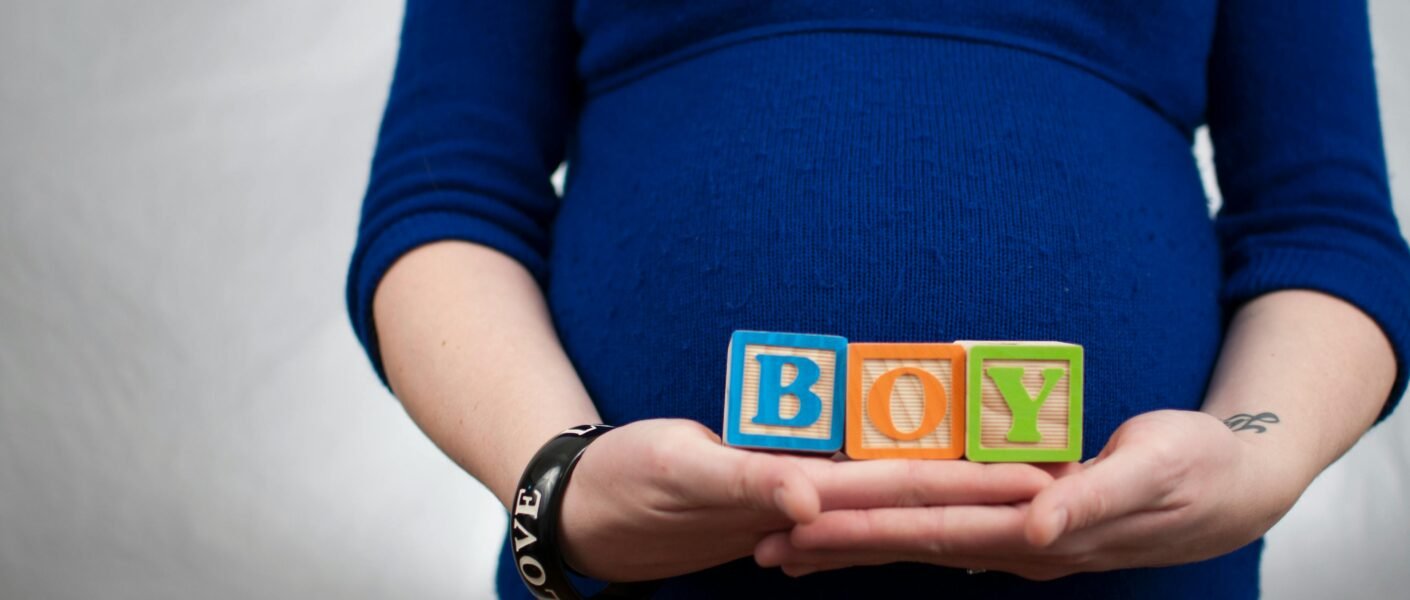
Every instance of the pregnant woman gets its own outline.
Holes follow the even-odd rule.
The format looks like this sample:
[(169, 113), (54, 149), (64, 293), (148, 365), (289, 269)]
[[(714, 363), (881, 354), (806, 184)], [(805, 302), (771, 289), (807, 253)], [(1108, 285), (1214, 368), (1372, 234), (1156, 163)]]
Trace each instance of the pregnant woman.
[[(350, 315), (373, 363), (414, 419), (447, 454), (512, 508), (519, 476), (539, 448), (565, 428), (600, 422), (619, 426), (591, 442), (562, 494), (557, 549), (587, 595), (599, 583), (656, 580), (657, 597), (863, 597), (907, 594), (952, 597), (1256, 597), (1261, 538), (1318, 474), (1389, 410), (1405, 388), (1410, 335), (1410, 258), (1389, 204), (1365, 4), (1344, 0), (862, 0), (799, 1), (411, 0), (348, 283)], [(735, 329), (837, 334), (855, 341), (1064, 340), (1086, 347), (1086, 462), (1058, 467), (902, 460), (838, 462), (740, 450), (719, 445), (727, 341)], [(1224, 204), (1212, 219), (1191, 150), (1195, 129), (1208, 123)], [(503, 597), (529, 597), (508, 547), (497, 580)], [(562, 160), (569, 164), (561, 200), (549, 180)]]

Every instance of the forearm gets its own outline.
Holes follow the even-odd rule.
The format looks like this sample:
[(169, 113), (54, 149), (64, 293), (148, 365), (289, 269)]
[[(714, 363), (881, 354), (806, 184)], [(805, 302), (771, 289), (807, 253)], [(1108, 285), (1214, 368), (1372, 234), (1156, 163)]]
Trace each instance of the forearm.
[(556, 336), (540, 290), (527, 271), (511, 259), (491, 249), (463, 242), (442, 242), (421, 247), (405, 255), (388, 271), (376, 291), (373, 309), (381, 355), (391, 387), (413, 419), (448, 456), (487, 487), (508, 507), (521, 470), (539, 446), (559, 430), (600, 419)]
[(1231, 423), (1240, 440), (1255, 445), (1282, 477), (1295, 477), (1298, 492), (1356, 442), (1381, 411), (1395, 376), (1396, 363), (1389, 342), (1374, 321), (1354, 306), (1334, 297), (1312, 291), (1292, 290), (1266, 294), (1244, 305), (1232, 319), (1202, 411), (1225, 421), (1238, 415), (1276, 415), (1277, 423), (1243, 418)]

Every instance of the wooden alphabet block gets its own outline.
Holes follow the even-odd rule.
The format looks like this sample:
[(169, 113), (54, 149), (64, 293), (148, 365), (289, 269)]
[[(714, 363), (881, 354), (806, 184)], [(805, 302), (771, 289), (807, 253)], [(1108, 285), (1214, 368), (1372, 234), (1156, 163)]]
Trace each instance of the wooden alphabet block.
[(724, 442), (734, 446), (834, 454), (843, 446), (847, 351), (847, 339), (836, 336), (746, 331), (735, 331), (729, 347), (725, 405)]
[(1005, 342), (961, 341), (967, 352), (968, 417), (966, 458), (978, 462), (1063, 462), (1080, 460), (1082, 451), (1083, 351), (1081, 346), (1057, 342)]
[(921, 344), (853, 343), (848, 346), (846, 454), (855, 459), (881, 458), (954, 459), (963, 456), (965, 449), (965, 348), (955, 344)]

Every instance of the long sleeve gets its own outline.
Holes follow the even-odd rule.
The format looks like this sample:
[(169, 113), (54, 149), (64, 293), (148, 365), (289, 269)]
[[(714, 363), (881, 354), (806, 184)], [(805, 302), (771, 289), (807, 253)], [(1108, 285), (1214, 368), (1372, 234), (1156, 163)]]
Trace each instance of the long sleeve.
[(372, 297), (385, 272), (403, 254), (421, 245), (449, 238), (487, 245), (521, 262), (535, 277), (544, 278), (549, 224), (559, 204), (549, 178), (563, 157), (574, 116), (577, 92), (573, 68), (577, 44), (568, 3), (557, 0), (516, 0), (509, 2), (462, 0), (407, 0), (400, 52), (381, 128), (347, 282), (347, 303), (353, 325), (379, 375), (385, 380), (371, 312)]
[(1410, 356), (1410, 255), (1392, 210), (1380, 128), (1366, 4), (1360, 0), (1224, 0), (1221, 5), (1209, 68), (1208, 120), (1224, 204), (1216, 219), (1227, 277), (1222, 299), (1232, 308), (1262, 293), (1289, 288), (1312, 289), (1335, 295), (1359, 307), (1379, 324), (1395, 350), (1398, 366), (1395, 383), (1380, 418), (1388, 415), (1406, 388), (1407, 360)]

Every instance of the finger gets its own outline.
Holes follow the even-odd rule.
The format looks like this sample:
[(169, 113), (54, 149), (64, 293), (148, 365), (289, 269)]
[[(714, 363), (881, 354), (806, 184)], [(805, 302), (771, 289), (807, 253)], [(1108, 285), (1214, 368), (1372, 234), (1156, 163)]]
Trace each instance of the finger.
[(820, 550), (877, 550), (940, 556), (981, 553), (988, 554), (1020, 549), (1026, 545), (1024, 537), (1025, 510), (1007, 505), (987, 506), (946, 506), (827, 511), (823, 513), (813, 522), (795, 527), (790, 534), (790, 542), (798, 548)]
[(1131, 513), (1158, 507), (1158, 501), (1174, 487), (1175, 483), (1163, 466), (1159, 453), (1151, 447), (1133, 445), (1103, 453), (1103, 457), (1090, 463), (1074, 473), (1058, 479), (1033, 499), (1025, 528), (1028, 541), (1038, 547), (1048, 547), (1064, 534), (1096, 525)]
[(1066, 463), (1039, 463), (1032, 465), (1048, 474), (1054, 479), (1058, 479), (1076, 474), (1080, 472), (1090, 465), (1076, 462), (1070, 462)]
[(907, 561), (920, 561), (921, 557), (896, 551), (858, 550), (816, 550), (802, 549), (793, 545), (787, 532), (779, 532), (767, 536), (756, 545), (754, 554), (756, 562), (762, 567), (809, 566), (817, 570), (826, 570), (854, 566), (872, 566)]
[(1131, 514), (1072, 533), (1050, 548), (994, 548), (987, 552), (938, 554), (892, 551), (860, 550), (823, 550), (799, 548), (784, 531), (766, 537), (755, 546), (754, 558), (762, 567), (780, 566), (787, 575), (796, 576), (858, 566), (880, 565), (896, 562), (917, 562), (950, 567), (1012, 573), (1031, 579), (1043, 580), (1075, 572), (1186, 563), (1208, 557), (1210, 553), (1184, 552), (1171, 557), (1168, 549), (1149, 543), (1152, 538), (1168, 536), (1173, 527), (1182, 527), (1182, 518), (1174, 511), (1166, 510)]
[(953, 560), (942, 562), (928, 562), (911, 558), (884, 560), (874, 560), (867, 556), (853, 556), (843, 558), (836, 562), (787, 564), (779, 565), (784, 574), (794, 578), (819, 573), (857, 567), (878, 566), (900, 562), (908, 562), (930, 564), (943, 567), (971, 570), (976, 574), (987, 572), (1019, 573), (1025, 566), (1002, 562), (984, 562), (979, 559), (957, 557)]
[(824, 510), (964, 504), (1003, 504), (1029, 500), (1052, 481), (1052, 476), (1033, 466), (1024, 464), (984, 464), (959, 461), (883, 460), (803, 464), (805, 472), (815, 485)]
[(756, 547), (754, 555), (757, 563), (764, 567), (781, 567), (787, 575), (797, 577), (811, 573), (852, 567), (884, 565), (899, 562), (915, 562), (962, 568), (989, 568), (979, 566), (994, 563), (996, 559), (957, 555), (951, 556), (934, 556), (907, 552), (867, 550), (807, 550), (793, 546), (786, 531), (766, 536)]
[[(1040, 566), (1005, 561), (989, 562), (979, 559), (957, 559), (937, 566), (969, 570), (971, 575), (984, 576), (983, 574), (1010, 574), (1034, 581), (1048, 581), (1078, 572), (1072, 568)], [(800, 577), (817, 573), (862, 566), (872, 566), (865, 564), (844, 563), (802, 564), (786, 564), (779, 567), (789, 577)], [(922, 561), (905, 561), (909, 562), (924, 562)]]
[(794, 545), (788, 532), (779, 532), (766, 536), (755, 546), (754, 555), (756, 562), (762, 567), (771, 567), (788, 565), (843, 566), (864, 566), (916, 560), (920, 557), (894, 550), (835, 550), (803, 549)]
[(806, 476), (800, 464), (813, 460), (751, 452), (708, 443), (700, 447), (684, 448), (675, 452), (674, 460), (679, 466), (672, 478), (679, 493), (687, 495), (699, 505), (747, 508), (761, 512), (778, 514), (795, 523), (807, 523), (815, 519), (820, 511), (819, 495), (811, 480)]

